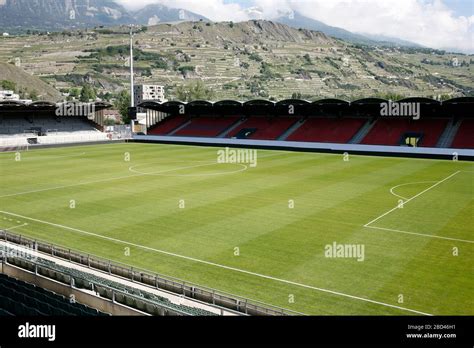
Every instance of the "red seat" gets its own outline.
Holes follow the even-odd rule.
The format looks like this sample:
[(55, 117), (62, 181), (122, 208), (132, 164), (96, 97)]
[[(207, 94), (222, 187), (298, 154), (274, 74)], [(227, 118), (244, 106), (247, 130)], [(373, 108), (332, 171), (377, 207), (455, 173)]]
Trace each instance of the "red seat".
[(314, 142), (337, 143), (348, 143), (367, 121), (367, 119), (359, 118), (345, 118), (341, 119), (331, 118), (310, 118), (286, 140), (291, 141)]
[(231, 132), (227, 137), (235, 137), (241, 130), (249, 128), (250, 129), (256, 129), (256, 132), (251, 135), (248, 139), (265, 140), (276, 140), (287, 130), (295, 123), (298, 121), (298, 118), (293, 117), (282, 117), (274, 118), (260, 117), (254, 116), (256, 117), (250, 117), (238, 127)]
[(373, 145), (390, 145), (395, 146), (400, 145), (400, 141), (403, 135), (410, 132), (423, 134), (423, 138), (419, 145), (425, 147), (435, 147), (439, 139), (447, 125), (448, 121), (447, 119), (422, 119), (418, 120), (395, 118), (383, 118), (377, 120), (375, 125), (362, 141), (362, 144)]
[(200, 117), (192, 119), (190, 124), (178, 131), (175, 135), (180, 136), (188, 136), (211, 137), (216, 137), (230, 127), (240, 119), (236, 116), (234, 117)]
[(183, 124), (188, 121), (188, 118), (184, 116), (172, 116), (165, 119), (149, 129), (148, 132), (149, 135), (166, 135), (176, 129)]
[(461, 121), (462, 122), (454, 139), (451, 147), (456, 148), (474, 148), (474, 119), (466, 119)]

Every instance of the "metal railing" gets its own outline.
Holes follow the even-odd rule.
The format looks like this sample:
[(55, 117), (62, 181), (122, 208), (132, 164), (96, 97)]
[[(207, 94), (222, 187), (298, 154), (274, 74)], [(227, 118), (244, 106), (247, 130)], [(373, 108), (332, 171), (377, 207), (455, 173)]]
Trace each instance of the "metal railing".
[(264, 316), (286, 316), (305, 315), (301, 313), (276, 306), (238, 296), (171, 277), (162, 275), (118, 262), (107, 260), (92, 254), (81, 253), (65, 247), (16, 234), (4, 230), (0, 230), (0, 240), (20, 245), (34, 247), (39, 252), (93, 269), (126, 279), (130, 281), (160, 289), (189, 298), (249, 315)]
[(24, 257), (10, 257), (6, 256), (1, 258), (0, 262), (23, 269), (64, 284), (72, 288), (80, 290), (82, 288), (76, 286), (76, 282), (80, 280), (84, 283), (90, 283), (94, 287), (91, 289), (102, 297), (110, 300), (115, 303), (123, 304), (127, 306), (151, 315), (172, 316), (193, 316), (190, 312), (171, 307), (164, 303), (160, 303), (123, 291), (116, 289), (105, 284), (98, 284), (76, 274), (74, 276), (62, 270), (43, 264), (39, 264), (32, 259)]

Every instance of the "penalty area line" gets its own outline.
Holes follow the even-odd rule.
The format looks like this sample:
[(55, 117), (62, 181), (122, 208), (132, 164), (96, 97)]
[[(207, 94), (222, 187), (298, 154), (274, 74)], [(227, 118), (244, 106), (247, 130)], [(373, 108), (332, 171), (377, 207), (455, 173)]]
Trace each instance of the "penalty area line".
[(419, 233), (406, 231), (394, 229), (380, 227), (374, 226), (364, 226), (364, 227), (372, 229), (376, 229), (380, 230), (393, 232), (407, 234), (425, 237), (430, 238), (435, 238), (439, 239), (455, 241), (469, 243), (473, 243), (474, 245), (474, 241), (470, 240), (466, 240), (448, 237), (439, 236), (426, 234)]
[(25, 223), (23, 224), (18, 225), (11, 227), (3, 229), (6, 231), (9, 231), (23, 227), (28, 225), (28, 223)]
[(395, 186), (390, 189), (390, 193), (395, 196), (404, 200), (408, 200), (409, 198), (404, 197), (395, 193), (395, 189), (399, 188), (400, 187), (412, 185), (421, 184), (435, 183), (435, 181), (425, 181), (423, 182), (415, 182), (400, 184)]
[[(461, 172), (462, 171), (458, 171), (441, 180), (437, 182), (431, 186), (412, 197), (408, 199), (403, 203), (404, 205), (425, 193), (434, 188), (453, 177)], [(393, 208), (374, 219), (369, 222), (362, 227), (367, 227), (377, 221), (396, 210), (400, 208), (399, 207), (398, 205)]]
[(174, 253), (141, 245), (102, 235), (67, 226), (32, 218), (9, 212), (4, 211), (0, 211), (1, 213), (48, 225), (91, 236), (118, 243), (136, 247), (141, 249), (159, 253), (166, 255), (191, 261), (236, 272), (274, 281), (326, 293), (352, 299), (366, 302), (399, 310), (428, 316), (432, 316), (433, 314), (423, 312), (395, 305), (369, 299), (323, 288), (316, 287), (301, 283), (274, 277), (220, 264)]

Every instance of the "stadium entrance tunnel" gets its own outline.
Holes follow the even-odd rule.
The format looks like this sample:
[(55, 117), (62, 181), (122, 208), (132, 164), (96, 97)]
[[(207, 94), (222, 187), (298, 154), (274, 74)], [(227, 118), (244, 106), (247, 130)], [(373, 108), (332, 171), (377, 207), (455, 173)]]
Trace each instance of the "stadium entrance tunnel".
[(424, 135), (421, 133), (407, 133), (402, 136), (400, 143), (401, 146), (417, 147), (421, 145), (423, 140)]
[(255, 128), (246, 128), (239, 131), (239, 133), (234, 137), (237, 139), (247, 139), (256, 132), (257, 132), (257, 129)]

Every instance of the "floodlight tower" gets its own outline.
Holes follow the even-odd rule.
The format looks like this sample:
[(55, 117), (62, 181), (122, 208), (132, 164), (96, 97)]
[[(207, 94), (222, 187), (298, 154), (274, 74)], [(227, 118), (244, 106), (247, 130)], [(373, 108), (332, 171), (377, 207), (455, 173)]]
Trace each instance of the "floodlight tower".
[(134, 68), (133, 63), (134, 59), (133, 48), (133, 25), (130, 25), (130, 86), (130, 90), (131, 104), (130, 104), (132, 108), (135, 107), (134, 92)]

